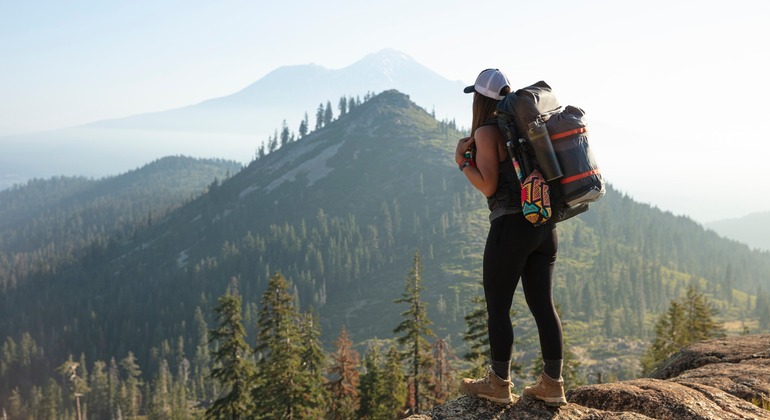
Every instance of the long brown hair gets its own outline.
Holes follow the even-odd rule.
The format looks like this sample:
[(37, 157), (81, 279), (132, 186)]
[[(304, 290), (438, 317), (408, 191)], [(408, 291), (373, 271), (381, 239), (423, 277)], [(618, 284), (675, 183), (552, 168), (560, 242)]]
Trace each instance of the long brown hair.
[[(477, 92), (474, 92), (472, 110), (473, 108), (473, 114), (471, 130), (471, 137), (475, 134), (476, 129), (489, 119), (496, 115), (496, 110), (499, 100), (492, 99)], [(510, 91), (510, 87), (506, 86), (500, 92), (501, 95), (507, 95)]]

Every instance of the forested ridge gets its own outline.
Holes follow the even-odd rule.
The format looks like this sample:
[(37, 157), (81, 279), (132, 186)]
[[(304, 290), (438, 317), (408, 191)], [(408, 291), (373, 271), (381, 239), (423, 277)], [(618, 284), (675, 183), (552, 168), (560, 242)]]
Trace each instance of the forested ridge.
[[(398, 92), (388, 91), (344, 110), (336, 120), (322, 122), (316, 130), (259, 153), (249, 166), (209, 184), (206, 192), (167, 212), (135, 206), (141, 193), (127, 201), (106, 193), (120, 188), (116, 185), (87, 189), (90, 180), (61, 178), (45, 186), (56, 192), (39, 191), (37, 199), (0, 201), (4, 235), (0, 243), (17, 254), (41, 252), (64, 235), (75, 235), (74, 251), (52, 261), (31, 256), (0, 260), (0, 338), (5, 338), (0, 364), (0, 408), (16, 387), (25, 400), (31, 400), (34, 388), (42, 395), (48, 379), (56, 377), (55, 370), (71, 356), (82, 366), (115, 376), (124, 385), (130, 378), (144, 394), (145, 406), (131, 409), (147, 413), (157, 377), (173, 375), (178, 399), (213, 400), (218, 389), (208, 376), (212, 362), (208, 331), (216, 325), (215, 311), (220, 299), (237, 281), (246, 341), (253, 347), (258, 336), (262, 294), (277, 271), (285, 278), (298, 311), (316, 314), (321, 343), (328, 353), (344, 326), (354, 346), (363, 352), (381, 340), (392, 340), (404, 308), (395, 303), (416, 250), (422, 257), (423, 294), (434, 333), (459, 354), (464, 351), (465, 316), (474, 310), (473, 296), (480, 294), (481, 254), (488, 224), (485, 200), (457, 172), (451, 154), (460, 132), (451, 123), (439, 121)], [(591, 357), (617, 357), (621, 362), (604, 367), (606, 378), (638, 375), (640, 350), (619, 343), (647, 343), (654, 332), (655, 318), (692, 286), (706, 294), (731, 332), (770, 330), (770, 303), (767, 296), (770, 255), (718, 237), (686, 217), (677, 217), (638, 202), (610, 187), (605, 198), (584, 215), (560, 225), (555, 297), (559, 305), (568, 343), (582, 350), (582, 380), (589, 381)], [(537, 357), (536, 336), (521, 295), (516, 295), (517, 357), (524, 366)], [(52, 221), (42, 233), (35, 218), (24, 215), (50, 201), (67, 202), (67, 195), (102, 204), (76, 214), (44, 213)], [(91, 240), (91, 231), (108, 222), (119, 223), (117, 233)], [(122, 219), (108, 212), (128, 206), (135, 211)], [(14, 201), (17, 207), (6, 209), (3, 203)], [(1, 194), (21, 194), (19, 188)]]

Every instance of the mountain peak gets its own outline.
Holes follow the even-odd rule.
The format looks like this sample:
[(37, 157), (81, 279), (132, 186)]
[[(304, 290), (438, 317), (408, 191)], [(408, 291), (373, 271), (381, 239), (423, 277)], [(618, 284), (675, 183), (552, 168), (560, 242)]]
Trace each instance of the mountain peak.
[(363, 58), (358, 62), (368, 62), (384, 64), (396, 63), (401, 62), (415, 62), (415, 60), (410, 56), (400, 51), (393, 49), (389, 48), (385, 48), (375, 53), (369, 54)]

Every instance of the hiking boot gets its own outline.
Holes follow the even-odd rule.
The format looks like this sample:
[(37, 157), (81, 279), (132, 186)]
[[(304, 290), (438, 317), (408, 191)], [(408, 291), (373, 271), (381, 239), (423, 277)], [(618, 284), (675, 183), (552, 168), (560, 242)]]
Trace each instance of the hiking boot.
[(461, 382), (461, 392), (466, 395), (482, 398), (501, 404), (508, 404), (513, 402), (511, 391), (512, 384), (510, 380), (504, 380), (499, 377), (489, 368), (487, 376), (480, 379), (475, 379), (464, 378)]
[(522, 394), (525, 396), (543, 401), (550, 406), (559, 406), (567, 404), (567, 401), (565, 397), (563, 384), (564, 384), (563, 378), (560, 377), (558, 380), (554, 380), (544, 373), (542, 373), (536, 384), (532, 386), (526, 386)]

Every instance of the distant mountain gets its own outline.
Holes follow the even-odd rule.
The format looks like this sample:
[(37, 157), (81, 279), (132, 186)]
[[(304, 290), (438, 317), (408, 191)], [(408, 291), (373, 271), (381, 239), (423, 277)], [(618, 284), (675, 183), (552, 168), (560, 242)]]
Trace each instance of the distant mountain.
[(713, 230), (722, 236), (728, 238), (744, 243), (755, 249), (770, 251), (770, 211), (766, 212), (754, 213), (740, 218), (723, 220), (707, 223), (706, 227)]
[(234, 94), (177, 109), (100, 122), (61, 130), (0, 137), (4, 152), (0, 156), (0, 189), (33, 177), (43, 178), (60, 175), (100, 177), (127, 170), (163, 156), (179, 154), (204, 158), (223, 158), (247, 163), (253, 159), (260, 144), (281, 127), (285, 119), (290, 130), (297, 132), (301, 120), (307, 111), (311, 128), (315, 127), (316, 112), (320, 104), (330, 103), (335, 115), (339, 114), (338, 104), (341, 97), (358, 97), (391, 89), (397, 89), (410, 95), (413, 101), (436, 115), (440, 119), (456, 119), (461, 125), (469, 125), (470, 113), (469, 98), (461, 92), (462, 82), (448, 80), (418, 63), (405, 54), (392, 50), (383, 50), (342, 69), (332, 70), (314, 64), (281, 67)]
[[(329, 124), (254, 161), (227, 180), (210, 185), (206, 193), (129, 234), (96, 244), (84, 256), (62, 261), (43, 272), (16, 272), (9, 262), (0, 273), (0, 339), (31, 337), (45, 352), (46, 362), (33, 367), (51, 373), (70, 354), (84, 354), (85, 360), (107, 360), (134, 352), (148, 381), (158, 368), (159, 356), (186, 355), (191, 362), (190, 372), (199, 372), (196, 346), (205, 338), (201, 332), (215, 323), (211, 308), (235, 279), (244, 304), (244, 323), (251, 345), (256, 333), (260, 298), (271, 275), (279, 270), (286, 277), (301, 308), (317, 310), (325, 344), (330, 347), (344, 325), (360, 349), (371, 339), (390, 339), (405, 307), (393, 301), (400, 297), (415, 251), (422, 255), (424, 294), (434, 331), (460, 353), (463, 347), (464, 316), (474, 309), (471, 297), (480, 293), (482, 254), (488, 225), (486, 201), (457, 170), (451, 154), (460, 134), (452, 125), (437, 120), (402, 93), (390, 90), (369, 99)], [(720, 238), (693, 221), (640, 204), (611, 188), (603, 200), (586, 213), (558, 226), (560, 251), (554, 290), (571, 348), (582, 348), (585, 360), (601, 358), (606, 375), (630, 378), (641, 345), (628, 346), (649, 336), (656, 317), (691, 284), (708, 294), (723, 319), (734, 321), (730, 331), (759, 328), (751, 295), (770, 278), (770, 256)], [(537, 335), (520, 292), (516, 297), (517, 355), (526, 367), (537, 354)], [(15, 382), (0, 375), (0, 398), (11, 390)], [(17, 287), (9, 287), (13, 274)]]
[[(167, 213), (205, 192), (207, 187), (241, 170), (240, 164), (230, 161), (173, 156), (160, 159), (126, 173), (100, 179), (77, 177), (61, 177), (31, 180), (24, 184), (0, 192), (0, 279), (14, 278), (14, 286), (21, 283), (26, 276), (45, 266), (44, 270), (54, 269), (58, 264), (81, 256), (96, 244), (103, 244), (122, 236), (131, 236), (135, 231), (163, 218)], [(5, 283), (1, 289), (12, 287)]]

